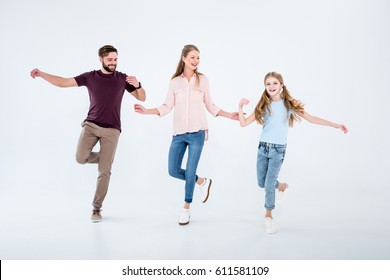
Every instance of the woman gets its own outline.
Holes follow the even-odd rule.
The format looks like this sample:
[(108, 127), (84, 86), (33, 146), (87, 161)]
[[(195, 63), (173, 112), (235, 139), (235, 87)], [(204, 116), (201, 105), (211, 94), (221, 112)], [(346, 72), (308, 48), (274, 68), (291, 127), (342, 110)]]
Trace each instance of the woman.
[[(179, 220), (179, 225), (187, 225), (190, 220), (190, 205), (192, 202), (195, 184), (198, 185), (202, 195), (202, 202), (205, 203), (209, 197), (212, 180), (197, 176), (196, 172), (205, 140), (207, 140), (207, 134), (208, 128), (205, 108), (214, 116), (221, 116), (235, 120), (238, 120), (238, 113), (229, 113), (222, 110), (213, 103), (209, 89), (209, 83), (207, 77), (197, 71), (200, 61), (198, 48), (193, 45), (186, 45), (183, 49), (176, 71), (173, 75), (171, 80), (167, 97), (163, 105), (157, 108), (147, 109), (137, 103), (135, 106), (135, 111), (142, 114), (154, 114), (163, 116), (169, 113), (174, 107), (173, 130), (173, 135), (169, 153), (169, 175), (175, 178), (185, 181), (185, 202)], [(188, 154), (186, 168), (182, 169), (182, 160), (188, 147)]]

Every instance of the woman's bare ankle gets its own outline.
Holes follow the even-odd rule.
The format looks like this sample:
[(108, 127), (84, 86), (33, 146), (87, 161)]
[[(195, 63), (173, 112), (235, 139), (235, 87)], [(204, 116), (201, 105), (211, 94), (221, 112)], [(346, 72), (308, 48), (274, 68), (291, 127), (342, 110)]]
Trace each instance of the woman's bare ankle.
[(195, 182), (199, 185), (203, 185), (205, 181), (205, 178), (198, 177), (198, 180)]

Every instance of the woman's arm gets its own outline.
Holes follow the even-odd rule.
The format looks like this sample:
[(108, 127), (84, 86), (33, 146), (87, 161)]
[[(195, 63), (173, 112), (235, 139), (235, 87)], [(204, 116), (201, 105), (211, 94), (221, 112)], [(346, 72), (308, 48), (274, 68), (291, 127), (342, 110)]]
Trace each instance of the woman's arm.
[(234, 120), (238, 120), (239, 118), (239, 113), (237, 112), (227, 112), (221, 109), (217, 114), (217, 116), (220, 116), (228, 118)]
[(323, 119), (316, 116), (311, 115), (308, 113), (304, 111), (302, 112), (296, 112), (300, 117), (306, 120), (311, 123), (319, 125), (328, 126), (336, 128), (341, 130), (342, 132), (347, 133), (348, 131), (347, 127), (343, 124), (339, 124)]
[(245, 118), (243, 110), (243, 106), (248, 104), (249, 102), (249, 100), (245, 99), (241, 99), (239, 103), (239, 111), (238, 118), (239, 116), (240, 126), (243, 127), (244, 127), (250, 124), (255, 121), (255, 113), (253, 112), (249, 117)]
[(148, 109), (139, 104), (135, 104), (134, 107), (135, 112), (142, 114), (149, 115), (156, 115), (163, 116), (169, 113), (173, 107), (175, 103), (175, 96), (174, 98), (172, 83), (171, 84), (168, 93), (167, 97), (163, 105), (157, 108)]
[(134, 106), (135, 112), (142, 114), (149, 114), (156, 115), (160, 115), (160, 113), (156, 108), (150, 109), (148, 109), (139, 104), (135, 104)]

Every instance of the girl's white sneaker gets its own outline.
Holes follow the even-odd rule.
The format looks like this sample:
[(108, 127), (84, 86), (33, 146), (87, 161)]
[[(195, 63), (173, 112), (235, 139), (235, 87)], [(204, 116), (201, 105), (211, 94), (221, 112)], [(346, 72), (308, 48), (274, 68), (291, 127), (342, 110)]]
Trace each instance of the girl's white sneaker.
[(272, 218), (266, 217), (265, 219), (265, 223), (266, 233), (271, 234), (272, 234), (276, 232), (276, 228), (274, 220)]

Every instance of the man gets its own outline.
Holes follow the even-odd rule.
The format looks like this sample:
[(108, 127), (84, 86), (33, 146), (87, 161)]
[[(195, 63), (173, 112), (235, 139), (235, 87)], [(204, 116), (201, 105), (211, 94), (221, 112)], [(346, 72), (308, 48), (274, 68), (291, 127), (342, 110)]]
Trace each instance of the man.
[[(90, 105), (87, 117), (82, 124), (82, 131), (79, 140), (76, 153), (76, 159), (79, 164), (92, 163), (98, 163), (98, 174), (96, 190), (92, 205), (93, 207), (91, 221), (98, 222), (102, 220), (101, 211), (102, 205), (108, 189), (111, 172), (111, 168), (114, 158), (121, 129), (120, 112), (124, 91), (126, 90), (138, 100), (145, 101), (146, 97), (145, 92), (137, 78), (133, 76), (127, 76), (126, 74), (116, 71), (118, 51), (112, 46), (108, 44), (99, 49), (99, 56), (102, 66), (100, 70), (94, 70), (80, 75), (73, 78), (65, 78), (52, 75), (36, 69), (31, 70), (31, 75), (33, 78), (40, 77), (52, 84), (59, 87), (65, 87), (86, 86), (88, 90), (90, 98)], [(92, 152), (93, 147), (97, 144), (100, 140), (100, 148), (99, 152)]]

